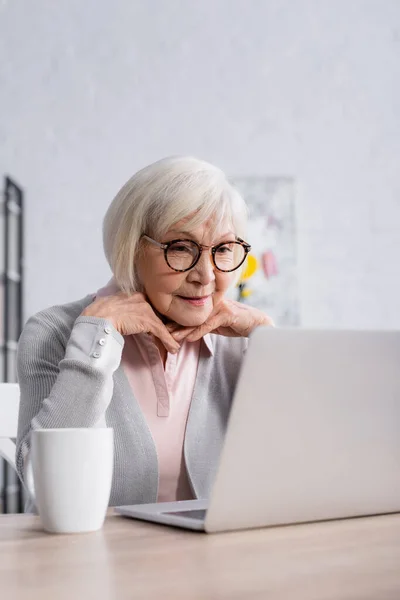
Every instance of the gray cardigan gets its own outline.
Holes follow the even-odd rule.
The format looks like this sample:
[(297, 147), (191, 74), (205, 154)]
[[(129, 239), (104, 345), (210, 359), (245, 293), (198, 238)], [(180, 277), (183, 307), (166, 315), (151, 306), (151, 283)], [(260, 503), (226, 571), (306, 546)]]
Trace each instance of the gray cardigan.
[[(110, 505), (156, 502), (158, 489), (158, 462), (155, 444), (143, 414), (120, 364), (124, 338), (108, 321), (100, 318), (79, 316), (86, 306), (92, 302), (94, 295), (89, 295), (79, 301), (46, 309), (30, 318), (23, 330), (18, 347), (17, 369), (21, 395), (16, 456), (18, 473), (23, 480), (24, 463), (30, 450), (30, 433), (33, 428), (95, 427), (108, 426), (114, 428), (115, 444), (114, 471)], [(184, 456), (190, 484), (195, 498), (208, 498), (219, 457), (242, 358), (247, 345), (246, 338), (227, 338), (212, 334), (214, 350), (212, 357), (202, 342), (196, 380), (187, 423), (184, 447)], [(103, 346), (98, 343), (102, 337), (107, 341)]]

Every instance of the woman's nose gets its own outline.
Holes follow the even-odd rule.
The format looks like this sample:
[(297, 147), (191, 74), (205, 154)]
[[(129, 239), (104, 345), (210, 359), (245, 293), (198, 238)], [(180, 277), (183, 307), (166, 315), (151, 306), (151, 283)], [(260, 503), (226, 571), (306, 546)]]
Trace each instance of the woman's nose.
[(197, 263), (193, 269), (189, 272), (192, 276), (189, 281), (197, 281), (203, 285), (206, 285), (215, 280), (215, 268), (212, 259), (210, 251), (204, 250), (203, 251)]

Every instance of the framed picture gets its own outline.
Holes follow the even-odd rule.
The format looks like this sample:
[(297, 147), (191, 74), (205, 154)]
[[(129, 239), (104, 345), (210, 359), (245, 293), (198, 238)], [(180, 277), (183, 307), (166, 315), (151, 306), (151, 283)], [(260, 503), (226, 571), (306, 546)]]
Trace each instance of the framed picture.
[(261, 309), (271, 316), (277, 326), (296, 326), (300, 325), (296, 252), (295, 187), (293, 179), (282, 177), (234, 177), (230, 180), (243, 196), (249, 208), (249, 222), (247, 240), (253, 247), (237, 291), (237, 299)]

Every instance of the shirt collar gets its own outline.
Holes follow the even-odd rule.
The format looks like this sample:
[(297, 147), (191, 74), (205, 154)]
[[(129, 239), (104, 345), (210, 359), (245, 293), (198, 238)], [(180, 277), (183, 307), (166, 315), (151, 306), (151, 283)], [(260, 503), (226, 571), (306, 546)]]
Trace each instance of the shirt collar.
[[(214, 341), (212, 336), (208, 333), (209, 334), (204, 335), (202, 339), (207, 350), (210, 356), (214, 356)], [(153, 335), (149, 333), (138, 333), (140, 334), (135, 334), (135, 338), (139, 340), (146, 345), (154, 345)]]
[(203, 339), (204, 343), (210, 355), (210, 356), (214, 356), (214, 345), (212, 336), (209, 333), (205, 335), (204, 334)]

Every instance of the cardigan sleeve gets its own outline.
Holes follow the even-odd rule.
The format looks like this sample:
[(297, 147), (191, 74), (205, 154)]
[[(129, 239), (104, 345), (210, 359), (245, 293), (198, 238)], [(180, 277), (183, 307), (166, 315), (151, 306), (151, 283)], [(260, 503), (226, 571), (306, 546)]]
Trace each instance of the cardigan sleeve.
[(77, 317), (68, 340), (64, 338), (61, 325), (39, 313), (28, 320), (19, 339), (17, 359), (17, 374), (20, 387), (20, 402), (16, 456), (17, 472), (24, 481), (24, 467), (30, 451), (30, 433), (34, 429), (105, 426), (105, 413), (113, 394), (113, 374), (120, 364), (124, 342), (124, 338), (107, 320), (95, 317)]

